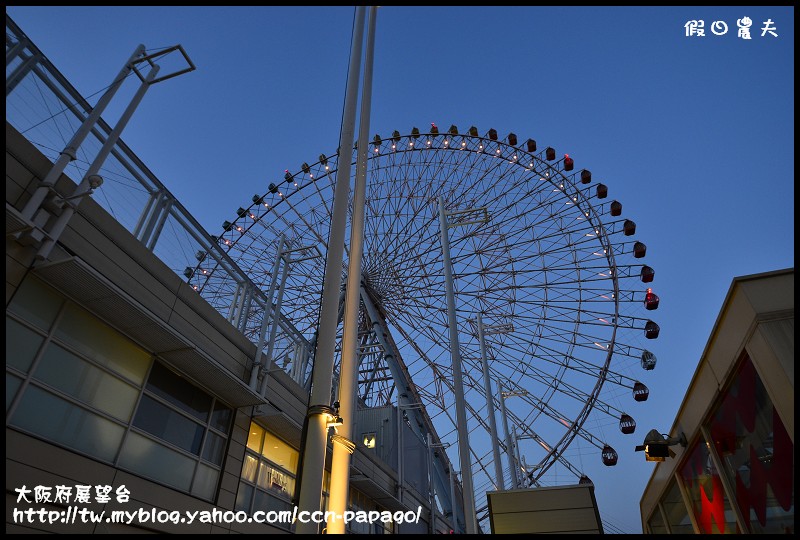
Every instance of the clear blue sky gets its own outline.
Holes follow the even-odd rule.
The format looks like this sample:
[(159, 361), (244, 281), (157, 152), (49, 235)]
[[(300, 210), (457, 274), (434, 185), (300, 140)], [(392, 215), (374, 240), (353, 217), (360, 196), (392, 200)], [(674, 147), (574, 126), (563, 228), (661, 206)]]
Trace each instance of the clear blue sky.
[[(513, 131), (523, 140), (529, 137), (573, 156), (577, 168), (588, 167), (624, 205), (625, 215), (637, 222), (637, 235), (648, 247), (646, 263), (657, 270), (653, 286), (662, 303), (654, 316), (662, 331), (653, 347), (660, 364), (647, 380), (651, 399), (635, 411), (639, 428), (627, 446), (617, 445), (621, 465), (605, 469), (596, 457), (583, 457), (583, 466), (594, 482), (602, 517), (626, 532), (641, 532), (638, 503), (653, 466), (632, 450), (649, 429), (669, 430), (733, 278), (794, 266), (794, 9), (790, 7), (455, 7), (385, 6), (378, 11), (371, 134), (408, 133), (412, 127), (476, 125), (482, 134), (494, 127), (501, 136)], [(7, 12), (85, 97), (106, 87), (139, 42), (153, 48), (181, 43), (198, 70), (152, 87), (122, 138), (212, 234), (271, 182), (321, 154), (334, 154), (338, 145), (353, 16), (353, 7), (7, 7)], [(686, 37), (683, 24), (692, 19), (704, 19), (706, 37)], [(736, 20), (746, 16), (753, 20), (751, 41), (736, 38)], [(710, 25), (720, 19), (729, 25), (726, 36), (712, 35)], [(764, 20), (772, 19), (778, 37), (760, 35)], [(114, 106), (105, 118), (114, 123)]]

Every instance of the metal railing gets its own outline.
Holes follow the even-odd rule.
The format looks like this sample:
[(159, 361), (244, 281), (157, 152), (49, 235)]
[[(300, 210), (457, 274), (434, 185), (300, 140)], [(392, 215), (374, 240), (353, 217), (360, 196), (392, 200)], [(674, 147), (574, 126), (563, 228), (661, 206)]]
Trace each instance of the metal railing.
[[(119, 138), (101, 168), (104, 184), (94, 194), (94, 200), (180, 277), (185, 280), (185, 268), (197, 266), (199, 260), (214, 260), (225, 281), (232, 285), (226, 289), (207, 293), (197, 292), (256, 345), (262, 344), (266, 352), (268, 344), (259, 339), (260, 329), (271, 321), (272, 317), (265, 318), (265, 312), (274, 312), (274, 305), (259, 286), (255, 284), (219, 244), (216, 237), (209, 234), (130, 148)], [(58, 158), (65, 144), (91, 113), (92, 106), (55, 67), (7, 14), (6, 21), (6, 120), (53, 162)], [(278, 332), (272, 348), (275, 367), (284, 370), (301, 384), (308, 379), (311, 344), (285, 316), (279, 315)], [(75, 158), (65, 168), (64, 173), (78, 184), (113, 129), (101, 118), (77, 150)]]

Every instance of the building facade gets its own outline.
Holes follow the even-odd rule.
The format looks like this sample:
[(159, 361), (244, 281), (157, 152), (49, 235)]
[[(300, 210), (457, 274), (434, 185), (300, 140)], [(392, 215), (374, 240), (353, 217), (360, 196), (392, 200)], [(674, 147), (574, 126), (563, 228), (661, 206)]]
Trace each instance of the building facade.
[(685, 436), (687, 444), (669, 446), (673, 456), (657, 463), (640, 502), (643, 531), (656, 534), (794, 533), (794, 270), (788, 269), (734, 278), (703, 355), (668, 436), (676, 439)]

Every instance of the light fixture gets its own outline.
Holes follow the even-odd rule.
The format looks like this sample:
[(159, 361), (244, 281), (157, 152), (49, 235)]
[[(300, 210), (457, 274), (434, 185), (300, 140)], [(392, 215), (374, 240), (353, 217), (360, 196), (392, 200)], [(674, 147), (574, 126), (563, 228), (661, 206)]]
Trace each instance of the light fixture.
[(103, 183), (103, 178), (99, 175), (93, 174), (89, 175), (87, 179), (92, 190), (99, 188)]
[(366, 448), (375, 448), (376, 444), (376, 435), (373, 431), (373, 433), (365, 433), (363, 436), (363, 443)]
[(335, 428), (343, 425), (343, 421), (342, 417), (337, 415), (329, 414), (327, 420), (327, 425), (326, 423), (327, 428)]
[(645, 455), (646, 461), (662, 462), (669, 458), (675, 457), (675, 453), (668, 447), (679, 444), (683, 447), (687, 447), (687, 441), (683, 431), (677, 437), (668, 437), (654, 428), (647, 433), (642, 445), (635, 446), (635, 451), (644, 451)]

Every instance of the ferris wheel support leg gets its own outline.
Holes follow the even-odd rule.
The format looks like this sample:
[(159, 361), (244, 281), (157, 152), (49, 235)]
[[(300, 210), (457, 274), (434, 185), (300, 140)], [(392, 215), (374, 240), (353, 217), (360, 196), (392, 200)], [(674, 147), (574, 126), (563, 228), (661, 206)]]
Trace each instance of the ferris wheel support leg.
[[(349, 149), (353, 149), (357, 96), (363, 43), (365, 6), (357, 6), (355, 20), (342, 127), (339, 146), (345, 158), (339, 160), (333, 203), (330, 233), (326, 258), (320, 313), (319, 330), (312, 377), (312, 386), (307, 415), (308, 428), (305, 443), (301, 449), (302, 463), (297, 500), (299, 511), (320, 511), (322, 504), (323, 472), (325, 465), (329, 415), (323, 411), (331, 408), (331, 395), (338, 316), (338, 309), (349, 193), (351, 161), (348, 156)], [(299, 522), (295, 531), (300, 534), (317, 534), (319, 525), (309, 519), (309, 523)]]
[(477, 528), (468, 434), (460, 352), (456, 315), (448, 230), (448, 223), (444, 205), (444, 198), (439, 196), (439, 206), (441, 235), (447, 302), (451, 358), (453, 372), (457, 423), (459, 456), (462, 473), (462, 484), (464, 495), (464, 509), (466, 534), (477, 534)]
[(477, 315), (477, 324), (481, 355), (484, 382), (484, 386), (487, 402), (487, 411), (489, 418), (489, 422), (492, 447), (496, 478), (496, 489), (504, 491), (505, 487), (500, 456), (494, 405), (488, 366), (483, 322), (480, 311)]
[(516, 472), (516, 466), (514, 462), (513, 447), (511, 440), (511, 436), (508, 424), (507, 414), (505, 404), (505, 399), (503, 385), (499, 383), (499, 390), (500, 394), (499, 398), (501, 407), (501, 414), (503, 422), (506, 450), (511, 477), (512, 489), (519, 489)]

